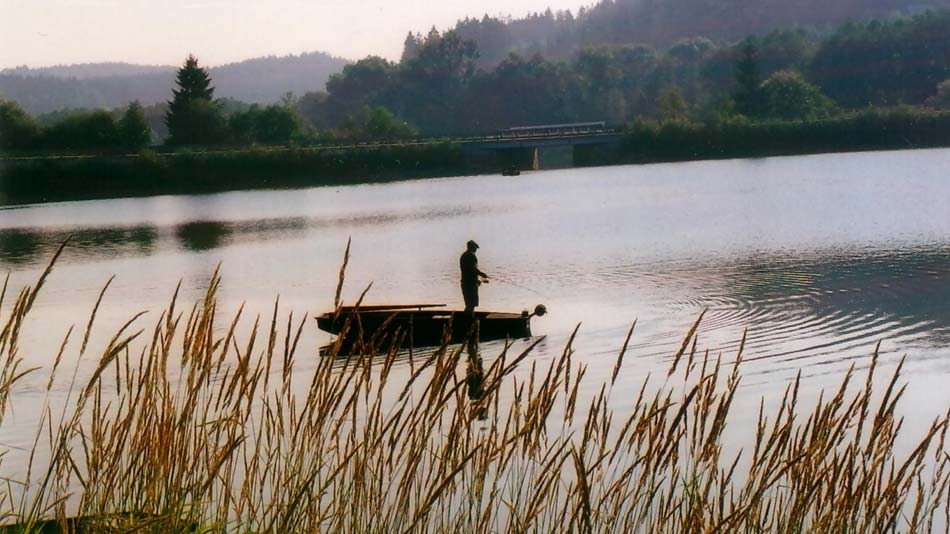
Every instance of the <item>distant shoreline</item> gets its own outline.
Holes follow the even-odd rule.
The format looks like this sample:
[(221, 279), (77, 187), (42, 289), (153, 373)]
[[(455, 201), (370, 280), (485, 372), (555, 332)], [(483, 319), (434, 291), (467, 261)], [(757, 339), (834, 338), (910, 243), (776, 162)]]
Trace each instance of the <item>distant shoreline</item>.
[[(504, 165), (487, 152), (466, 151), (459, 142), (434, 141), (411, 144), (354, 145), (330, 147), (255, 147), (239, 150), (208, 149), (189, 152), (160, 153), (147, 151), (135, 154), (62, 154), (15, 157), (0, 154), (0, 205), (6, 206), (60, 201), (208, 193), (243, 190), (347, 185), (450, 176), (501, 173)], [(811, 154), (950, 147), (950, 112), (923, 113), (902, 108), (895, 110), (870, 110), (826, 120), (755, 123), (737, 122), (715, 125), (680, 122), (637, 122), (629, 127), (618, 144), (587, 154), (577, 167), (803, 155)]]

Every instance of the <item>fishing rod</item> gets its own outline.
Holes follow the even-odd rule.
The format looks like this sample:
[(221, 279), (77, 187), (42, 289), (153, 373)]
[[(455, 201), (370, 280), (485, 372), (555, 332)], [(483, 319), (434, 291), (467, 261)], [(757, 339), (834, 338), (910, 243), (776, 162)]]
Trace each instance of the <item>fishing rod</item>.
[[(496, 280), (503, 283), (519, 288), (523, 290), (531, 292), (537, 295), (547, 299), (547, 296), (531, 288), (512, 282), (501, 277), (495, 275), (491, 275), (489, 280)], [(485, 283), (489, 282), (486, 279)]]
[[(522, 316), (530, 319), (532, 317), (536, 316), (540, 317), (546, 315), (548, 311), (544, 304), (537, 304), (535, 307), (533, 312), (529, 314), (527, 310), (523, 311)], [(503, 278), (494, 278), (501, 282), (536, 294), (546, 299), (548, 297), (535, 290), (507, 280)], [(490, 277), (483, 281), (483, 283), (489, 283)]]

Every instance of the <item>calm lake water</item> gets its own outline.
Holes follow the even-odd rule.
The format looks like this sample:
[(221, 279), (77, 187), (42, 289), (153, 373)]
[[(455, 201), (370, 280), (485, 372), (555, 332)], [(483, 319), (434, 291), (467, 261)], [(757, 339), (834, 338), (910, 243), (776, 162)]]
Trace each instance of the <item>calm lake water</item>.
[[(532, 320), (534, 334), (547, 336), (533, 357), (540, 362), (556, 357), (576, 324), (581, 324), (576, 344), (578, 360), (588, 365), (589, 388), (599, 390), (601, 379), (609, 376), (629, 326), (638, 321), (621, 379), (635, 391), (647, 373), (662, 374), (692, 322), (706, 309), (699, 345), (731, 362), (744, 330), (748, 334), (741, 409), (752, 418), (762, 394), (774, 399), (800, 370), (811, 392), (838, 382), (849, 366), (866, 367), (876, 342), (881, 341), (882, 368), (889, 369), (906, 353), (905, 379), (911, 383), (904, 406), (914, 428), (947, 409), (950, 397), (950, 223), (950, 150), (924, 150), (559, 170), (527, 173), (519, 177), (479, 176), (355, 186), (58, 203), (0, 209), (0, 259), (14, 289), (35, 280), (61, 240), (74, 236), (38, 302), (20, 349), (29, 366), (49, 366), (70, 323), (82, 328), (102, 286), (115, 275), (98, 319), (98, 340), (107, 339), (133, 313), (147, 309), (146, 321), (155, 321), (181, 279), (188, 304), (197, 298), (215, 267), (221, 263), (223, 314), (233, 313), (243, 301), (251, 311), (269, 316), (278, 293), (282, 309), (313, 315), (329, 310), (347, 238), (354, 240), (344, 297), (351, 302), (372, 281), (367, 303), (438, 302), (461, 307), (457, 260), (469, 238), (479, 242), (480, 267), (496, 278), (480, 292), (484, 309), (516, 311), (544, 302), (550, 315)], [(43, 397), (46, 377), (36, 374), (17, 390), (11, 415), (0, 434), (3, 444), (28, 444), (35, 429), (35, 409)], [(311, 320), (301, 345), (316, 359), (316, 347), (329, 339)]]

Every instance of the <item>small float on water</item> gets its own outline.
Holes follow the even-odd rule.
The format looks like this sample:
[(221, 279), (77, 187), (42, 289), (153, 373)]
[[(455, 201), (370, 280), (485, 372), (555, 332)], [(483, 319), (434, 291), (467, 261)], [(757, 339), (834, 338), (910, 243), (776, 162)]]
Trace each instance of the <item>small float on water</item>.
[[(448, 332), (450, 344), (464, 341), (472, 327), (472, 320), (464, 311), (444, 309), (445, 304), (409, 304), (405, 305), (378, 305), (344, 306), (333, 312), (324, 313), (316, 318), (318, 326), (321, 330), (343, 337), (338, 353), (347, 354), (361, 342), (370, 344), (377, 343), (384, 347), (399, 340), (402, 347), (440, 346)], [(531, 336), (530, 319), (535, 316), (542, 316), (548, 313), (544, 305), (537, 305), (533, 312), (523, 311), (519, 313), (482, 311), (476, 311), (474, 317), (478, 324), (478, 338), (480, 342), (504, 339), (526, 338)]]

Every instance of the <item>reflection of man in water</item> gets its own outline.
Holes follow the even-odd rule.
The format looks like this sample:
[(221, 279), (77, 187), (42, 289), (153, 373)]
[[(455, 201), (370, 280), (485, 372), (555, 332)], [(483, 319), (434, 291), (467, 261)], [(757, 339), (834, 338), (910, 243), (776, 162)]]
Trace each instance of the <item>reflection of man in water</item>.
[(461, 256), (459, 261), (461, 273), (461, 288), (465, 304), (465, 312), (467, 316), (473, 317), (475, 307), (479, 305), (478, 286), (482, 283), (479, 277), (485, 278), (487, 284), (488, 275), (478, 269), (478, 261), (475, 252), (480, 246), (475, 242), (470, 239), (467, 243), (467, 250)]

